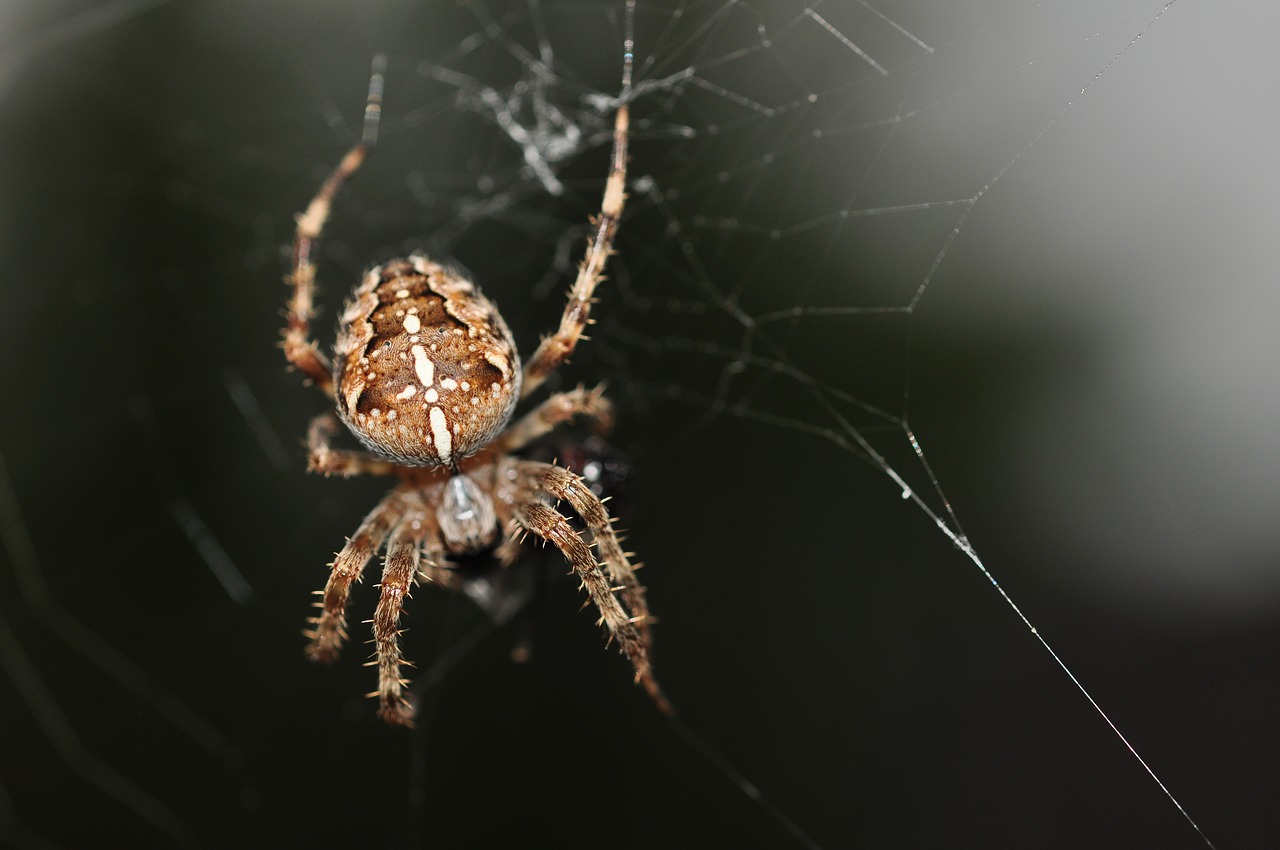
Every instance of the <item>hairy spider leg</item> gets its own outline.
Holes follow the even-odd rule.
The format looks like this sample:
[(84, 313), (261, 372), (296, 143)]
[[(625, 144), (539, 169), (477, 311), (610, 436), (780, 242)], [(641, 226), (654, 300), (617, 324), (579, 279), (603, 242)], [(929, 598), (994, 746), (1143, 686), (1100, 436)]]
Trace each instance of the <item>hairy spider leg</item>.
[(630, 620), (634, 624), (647, 650), (651, 645), (651, 617), (644, 590), (612, 525), (613, 521), (603, 503), (577, 474), (560, 466), (532, 461), (520, 461), (517, 467), (521, 475), (525, 477), (530, 488), (568, 502), (591, 531), (593, 540), (609, 578), (618, 587), (624, 605), (631, 614)]
[(619, 96), (613, 134), (613, 146), (610, 169), (599, 215), (591, 220), (594, 231), (588, 238), (587, 252), (581, 264), (558, 328), (551, 336), (544, 338), (538, 348), (525, 365), (522, 386), (522, 398), (528, 396), (553, 372), (570, 357), (590, 320), (589, 316), (595, 288), (601, 280), (610, 255), (625, 202), (627, 155), (629, 132), (629, 100), (631, 93), (632, 54), (629, 49), (625, 54), (622, 91)]
[(381, 547), (393, 525), (399, 522), (404, 513), (404, 505), (399, 491), (392, 491), (367, 516), (333, 561), (330, 575), (322, 594), (322, 600), (317, 604), (322, 612), (309, 620), (313, 627), (305, 632), (309, 640), (306, 654), (313, 660), (329, 663), (336, 658), (347, 636), (346, 613), (351, 584), (359, 580), (368, 562)]
[(613, 427), (612, 404), (604, 395), (604, 386), (598, 386), (589, 390), (579, 386), (573, 390), (555, 394), (507, 428), (491, 445), (492, 449), (503, 454), (518, 451), (556, 428), (580, 415), (586, 416), (595, 421), (597, 433), (606, 433)]
[(401, 473), (402, 467), (395, 463), (365, 452), (331, 448), (330, 440), (338, 431), (339, 422), (332, 413), (324, 413), (314, 417), (308, 428), (308, 471), (329, 475), (348, 477), (360, 475), (396, 475)]
[(660, 710), (669, 715), (674, 714), (674, 709), (662, 693), (651, 671), (646, 642), (641, 635), (635, 622), (615, 596), (612, 587), (592, 556), (589, 548), (563, 515), (553, 508), (538, 501), (535, 497), (516, 506), (515, 517), (525, 529), (556, 546), (578, 576), (589, 597), (601, 614), (601, 621), (618, 642), (635, 670), (636, 681), (642, 684)]
[(332, 366), (311, 335), (310, 321), (314, 314), (314, 288), (316, 273), (313, 251), (331, 211), (334, 198), (343, 185), (361, 166), (375, 145), (381, 111), (385, 56), (375, 57), (366, 105), (362, 139), (352, 147), (325, 181), (304, 212), (297, 216), (292, 255), (291, 273), (286, 280), (292, 291), (287, 305), (286, 320), (282, 344), (286, 359), (327, 396), (334, 398)]
[(379, 672), (379, 687), (376, 693), (379, 700), (379, 718), (396, 725), (412, 726), (415, 708), (403, 693), (409, 681), (401, 675), (401, 667), (406, 664), (401, 654), (399, 621), (404, 601), (409, 597), (419, 575), (420, 543), (428, 529), (420, 514), (404, 520), (392, 534), (387, 544), (384, 569), (380, 587), (380, 598), (373, 620), (373, 629), (376, 648), (376, 662)]

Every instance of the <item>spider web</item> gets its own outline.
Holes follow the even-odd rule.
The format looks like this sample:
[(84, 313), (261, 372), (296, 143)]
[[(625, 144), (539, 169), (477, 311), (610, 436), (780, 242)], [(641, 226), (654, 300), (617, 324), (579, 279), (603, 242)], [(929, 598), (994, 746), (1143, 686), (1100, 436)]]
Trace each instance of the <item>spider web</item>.
[[(449, 9), (200, 7), (156, 2), (21, 4), (4, 9), (0, 66), (6, 414), (0, 421), (0, 702), (0, 841), (10, 846), (81, 846), (91, 832), (149, 845), (600, 846), (1205, 846), (974, 564), (986, 566), (1218, 846), (1250, 846), (1280, 832), (1267, 792), (1278, 756), (1274, 662), (1280, 616), (1273, 261), (1259, 250), (1275, 194), (1269, 48), (1259, 11), (1182, 3), (714, 3), (638, 2), (630, 199), (593, 333), (557, 386), (606, 380), (621, 412), (616, 440), (636, 469), (623, 514), (658, 616), (656, 672), (682, 713), (674, 727), (651, 711), (564, 581), (553, 590), (532, 664), (510, 664), (511, 630), (489, 626), (464, 598), (420, 589), (407, 614), (423, 722), (410, 734), (374, 722), (358, 645), (332, 670), (305, 664), (298, 632), (329, 557), (386, 485), (303, 476), (300, 434), (321, 400), (282, 369), (276, 341), (290, 218), (357, 134), (370, 56), (390, 57), (379, 151), (341, 198), (321, 254), (322, 327), (366, 264), (421, 248), (466, 267), (500, 305), (526, 353), (556, 318), (602, 186), (621, 56), (623, 3), (461, 3)], [(369, 582), (354, 599), (358, 618), (373, 610)]]

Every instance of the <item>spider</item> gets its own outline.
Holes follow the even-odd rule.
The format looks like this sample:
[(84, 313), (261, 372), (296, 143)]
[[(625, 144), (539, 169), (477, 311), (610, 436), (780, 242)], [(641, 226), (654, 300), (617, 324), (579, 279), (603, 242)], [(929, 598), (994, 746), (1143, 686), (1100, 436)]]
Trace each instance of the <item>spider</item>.
[[(571, 356), (588, 322), (595, 289), (601, 280), (624, 207), (632, 65), (629, 39), (614, 123), (611, 162), (599, 215), (592, 218), (587, 248), (558, 328), (544, 339), (523, 368), (511, 334), (496, 306), (464, 275), (419, 253), (368, 270), (342, 312), (331, 361), (310, 336), (316, 266), (312, 255), (338, 191), (366, 160), (374, 145), (381, 106), (383, 62), (375, 61), (366, 108), (364, 137), (340, 161), (296, 222), (283, 349), (288, 361), (336, 404), (336, 412), (317, 415), (308, 429), (309, 471), (346, 477), (364, 474), (398, 477), (399, 483), (373, 508), (336, 556), (308, 635), (308, 657), (325, 663), (335, 659), (347, 635), (346, 612), (350, 590), (374, 555), (386, 549), (380, 596), (372, 622), (378, 672), (379, 717), (392, 724), (412, 725), (415, 709), (406, 693), (399, 623), (403, 604), (419, 579), (452, 589), (464, 589), (456, 561), (487, 552), (502, 568), (518, 562), (528, 533), (555, 546), (573, 568), (606, 630), (632, 664), (636, 678), (663, 712), (672, 712), (652, 673), (649, 657), (651, 617), (644, 592), (604, 505), (580, 476), (562, 466), (523, 458), (519, 453), (533, 441), (579, 416), (608, 427), (611, 407), (600, 388), (556, 393), (512, 423), (514, 409)], [(330, 445), (340, 419), (369, 451), (344, 450)], [(586, 529), (581, 535), (557, 506), (566, 501)]]

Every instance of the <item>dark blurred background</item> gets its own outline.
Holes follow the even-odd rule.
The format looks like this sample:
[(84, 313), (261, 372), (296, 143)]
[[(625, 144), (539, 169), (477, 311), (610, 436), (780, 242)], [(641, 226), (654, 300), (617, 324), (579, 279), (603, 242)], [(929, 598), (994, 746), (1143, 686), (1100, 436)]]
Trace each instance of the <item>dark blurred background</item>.
[[(292, 219), (357, 134), (371, 56), (390, 57), (380, 150), (341, 197), (320, 254), (324, 338), (342, 297), (367, 264), (422, 248), (466, 267), (500, 305), (526, 353), (552, 324), (602, 186), (622, 42), (623, 3), (436, 4), (64, 2), (0, 5), (0, 637), (0, 844), (17, 847), (145, 846), (590, 847), (802, 847), (773, 806), (822, 847), (1196, 847), (1205, 845), (976, 568), (887, 474), (888, 467), (955, 529), (905, 431), (908, 423), (981, 559), (1220, 848), (1275, 846), (1280, 602), (1275, 254), (1277, 180), (1272, 7), (1178, 2), (1164, 11), (1138, 3), (816, 4), (638, 3), (631, 201), (594, 332), (558, 385), (607, 380), (621, 411), (615, 442), (633, 464), (624, 518), (658, 617), (656, 671), (683, 718), (669, 724), (644, 700), (566, 578), (553, 587), (531, 664), (511, 664), (512, 627), (492, 628), (465, 598), (421, 588), (408, 610), (406, 645), (423, 698), (419, 727), (408, 733), (376, 722), (360, 637), (332, 670), (305, 662), (300, 631), (331, 556), (387, 485), (306, 476), (301, 435), (324, 400), (287, 371), (276, 347)], [(530, 169), (497, 115), (537, 135), (560, 192)], [(355, 595), (353, 622), (372, 613), (372, 579)], [(765, 803), (743, 794), (732, 771), (754, 783)]]

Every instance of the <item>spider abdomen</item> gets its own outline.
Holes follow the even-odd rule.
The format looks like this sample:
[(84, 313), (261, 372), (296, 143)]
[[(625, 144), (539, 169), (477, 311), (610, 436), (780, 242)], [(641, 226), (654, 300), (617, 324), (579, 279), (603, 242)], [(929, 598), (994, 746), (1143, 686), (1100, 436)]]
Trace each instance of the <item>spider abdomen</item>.
[(482, 448), (506, 425), (520, 396), (521, 368), (515, 342), (497, 309), (467, 278), (418, 254), (377, 266), (368, 272), (341, 316), (334, 358), (334, 378), (339, 415), (357, 437), (373, 451), (407, 465), (448, 466)]

